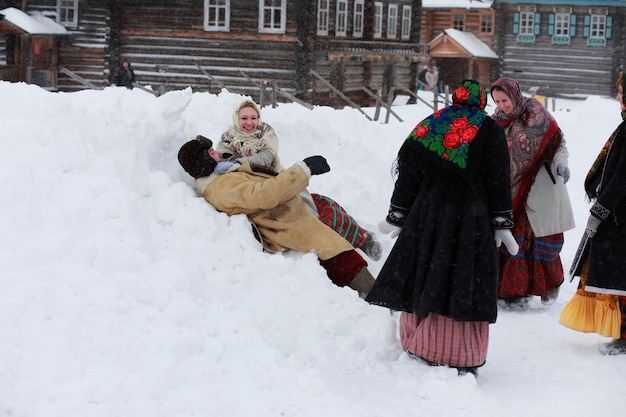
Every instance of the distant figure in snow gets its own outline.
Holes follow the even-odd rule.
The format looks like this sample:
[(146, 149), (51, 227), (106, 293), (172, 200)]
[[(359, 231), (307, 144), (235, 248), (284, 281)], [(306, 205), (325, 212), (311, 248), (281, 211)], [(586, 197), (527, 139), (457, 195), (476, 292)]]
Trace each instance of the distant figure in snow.
[(115, 75), (115, 84), (118, 86), (124, 86), (129, 89), (133, 89), (133, 84), (135, 81), (135, 75), (131, 65), (128, 60), (124, 60), (121, 65), (117, 69)]
[(425, 66), (420, 71), (418, 74), (419, 85), (418, 90), (424, 90), (426, 85), (427, 85), (426, 74), (428, 72), (428, 68), (429, 67)]
[(428, 68), (426, 74), (425, 73), (426, 82), (430, 91), (434, 91), (437, 87), (438, 83), (438, 71), (434, 64), (431, 64)]

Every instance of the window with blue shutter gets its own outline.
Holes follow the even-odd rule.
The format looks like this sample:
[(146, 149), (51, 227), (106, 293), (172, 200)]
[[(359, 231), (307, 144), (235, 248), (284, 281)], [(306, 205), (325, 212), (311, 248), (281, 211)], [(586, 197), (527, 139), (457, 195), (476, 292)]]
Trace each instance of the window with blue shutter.
[(549, 26), (548, 31), (550, 35), (550, 29), (552, 29), (552, 34), (551, 43), (555, 45), (570, 45), (571, 41), (570, 30), (571, 32), (571, 14), (569, 13), (557, 12), (557, 13), (549, 15)]
[[(539, 32), (539, 27), (540, 15), (532, 11), (520, 11), (518, 16), (519, 22), (517, 37), (517, 42), (522, 43), (535, 43), (535, 37)], [(515, 21), (515, 15), (514, 18)]]
[(612, 17), (605, 14), (591, 14), (584, 17), (584, 23), (583, 36), (587, 38), (587, 45), (594, 47), (606, 47), (607, 41), (611, 36), (612, 28)]

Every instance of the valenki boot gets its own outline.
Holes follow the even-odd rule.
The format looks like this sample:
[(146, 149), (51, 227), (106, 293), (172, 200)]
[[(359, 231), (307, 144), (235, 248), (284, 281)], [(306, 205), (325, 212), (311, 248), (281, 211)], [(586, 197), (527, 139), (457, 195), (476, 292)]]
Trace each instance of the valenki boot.
[(359, 272), (348, 286), (358, 292), (360, 297), (364, 300), (371, 289), (375, 281), (375, 279), (366, 267)]

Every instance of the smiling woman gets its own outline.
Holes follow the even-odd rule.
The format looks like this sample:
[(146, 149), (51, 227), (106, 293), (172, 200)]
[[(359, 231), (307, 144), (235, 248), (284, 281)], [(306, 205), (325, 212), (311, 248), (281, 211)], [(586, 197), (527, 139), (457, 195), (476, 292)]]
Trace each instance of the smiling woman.
[(513, 200), (513, 220), (515, 225), (514, 234), (520, 245), (520, 252), (516, 257), (500, 250), (500, 275), (498, 296), (504, 303), (524, 306), (532, 296), (540, 296), (543, 303), (549, 305), (557, 299), (560, 287), (564, 279), (560, 254), (564, 241), (564, 232), (575, 227), (573, 213), (565, 184), (569, 179), (568, 158), (569, 154), (563, 134), (556, 120), (536, 99), (524, 97), (517, 81), (510, 78), (501, 78), (492, 83), (491, 94), (497, 108), (492, 118), (505, 129), (510, 159), (511, 193)]

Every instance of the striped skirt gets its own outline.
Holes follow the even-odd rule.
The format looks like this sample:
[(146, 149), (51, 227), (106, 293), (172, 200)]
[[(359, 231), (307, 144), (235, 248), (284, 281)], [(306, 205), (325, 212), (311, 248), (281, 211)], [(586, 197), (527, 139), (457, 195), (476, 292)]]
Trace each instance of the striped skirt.
[(525, 212), (524, 212), (516, 224), (513, 232), (520, 249), (517, 255), (511, 256), (503, 245), (499, 250), (500, 272), (498, 298), (513, 299), (534, 295), (545, 296), (548, 290), (559, 287), (564, 282), (564, 275), (560, 255), (564, 240), (563, 233), (548, 236), (539, 238), (535, 237)]
[(461, 322), (439, 315), (431, 313), (424, 318), (413, 313), (402, 312), (400, 316), (400, 340), (404, 350), (433, 364), (455, 367), (478, 367), (485, 363), (488, 349), (489, 329), (489, 322)]

